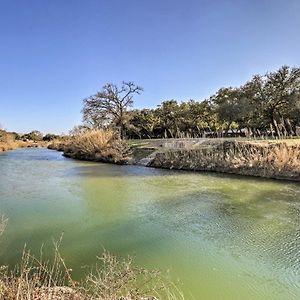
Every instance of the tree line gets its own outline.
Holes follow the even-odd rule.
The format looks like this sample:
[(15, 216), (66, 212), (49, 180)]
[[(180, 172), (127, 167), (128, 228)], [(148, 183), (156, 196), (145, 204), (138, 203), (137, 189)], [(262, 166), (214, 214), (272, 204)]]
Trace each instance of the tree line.
[(101, 91), (83, 100), (83, 125), (75, 130), (83, 130), (87, 128), (109, 128), (117, 130), (123, 138), (166, 138), (189, 137), (215, 137), (236, 135), (243, 136), (274, 136), (278, 137), (300, 135), (300, 68), (284, 66), (274, 72), (269, 72), (264, 75), (255, 75), (241, 87), (223, 87), (210, 97), (201, 101), (191, 100), (183, 102), (172, 99), (162, 102), (157, 108), (149, 109), (132, 109), (134, 101), (134, 96), (141, 94), (143, 89), (132, 82), (125, 82), (120, 86), (112, 84), (106, 84)]
[(0, 128), (0, 142), (4, 142), (15, 141), (15, 140), (20, 141), (32, 141), (36, 142), (43, 141), (50, 141), (61, 138), (62, 136), (54, 134), (49, 133), (45, 135), (43, 135), (40, 131), (36, 130), (34, 130), (28, 133), (22, 134), (20, 134), (16, 132), (8, 132), (3, 129)]

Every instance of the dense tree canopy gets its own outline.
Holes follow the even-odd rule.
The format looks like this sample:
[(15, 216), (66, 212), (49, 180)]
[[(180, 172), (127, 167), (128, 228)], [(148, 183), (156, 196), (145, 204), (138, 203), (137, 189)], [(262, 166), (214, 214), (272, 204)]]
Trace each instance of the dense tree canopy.
[(29, 133), (22, 135), (22, 139), (26, 139), (35, 141), (39, 141), (43, 140), (43, 134), (39, 131), (38, 130), (34, 130)]
[(133, 103), (133, 95), (142, 92), (141, 88), (132, 83), (123, 83), (121, 88), (111, 84), (104, 86), (101, 92), (84, 100), (83, 119), (86, 125), (90, 127), (115, 127), (119, 129), (122, 135), (128, 138), (207, 137), (235, 135), (260, 136), (260, 135), (285, 136), (299, 134), (300, 118), (300, 68), (291, 68), (283, 65), (279, 70), (262, 75), (257, 75), (240, 87), (223, 87), (208, 99), (201, 101), (190, 100), (186, 102), (179, 102), (173, 99), (162, 102), (158, 107), (153, 109), (127, 110)]

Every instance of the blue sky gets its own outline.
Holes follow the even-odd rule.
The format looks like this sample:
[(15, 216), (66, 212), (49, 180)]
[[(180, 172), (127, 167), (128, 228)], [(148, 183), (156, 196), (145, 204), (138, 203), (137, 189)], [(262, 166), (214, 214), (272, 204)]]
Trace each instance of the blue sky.
[(6, 129), (21, 132), (26, 132), (36, 129), (46, 132), (66, 132), (81, 121), (80, 112), (83, 98), (97, 92), (106, 82), (119, 83), (123, 80), (131, 80), (144, 87), (144, 93), (136, 98), (135, 107), (154, 107), (163, 100), (172, 99), (185, 100), (192, 99), (201, 100), (209, 96), (222, 86), (237, 86), (250, 79), (253, 74), (274, 70), (285, 64), (292, 66), (300, 66), (300, 1), (294, 0), (147, 0), (0, 0), (0, 123)]

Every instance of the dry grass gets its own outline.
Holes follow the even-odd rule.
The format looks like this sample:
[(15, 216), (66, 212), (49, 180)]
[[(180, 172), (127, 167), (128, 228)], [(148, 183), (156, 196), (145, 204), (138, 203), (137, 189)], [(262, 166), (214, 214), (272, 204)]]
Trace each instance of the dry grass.
[(0, 130), (0, 152), (2, 152), (19, 148), (36, 147), (45, 147), (47, 146), (47, 142), (41, 141), (37, 142), (31, 141), (24, 141), (16, 139), (16, 134), (14, 133), (7, 132), (3, 130)]
[(231, 150), (226, 153), (226, 160), (231, 161), (234, 167), (237, 168), (251, 169), (266, 177), (290, 178), (291, 179), (295, 178), (299, 180), (300, 172), (300, 145), (295, 144), (287, 145), (285, 142), (283, 143), (254, 144), (252, 143), (235, 143), (235, 146)]
[(108, 130), (90, 130), (83, 133), (79, 133), (71, 137), (69, 141), (65, 144), (64, 149), (64, 154), (69, 157), (86, 160), (119, 163), (124, 163), (128, 160), (129, 150), (128, 146), (124, 141), (120, 140), (115, 132)]
[(67, 139), (66, 137), (62, 139), (55, 139), (50, 142), (47, 147), (47, 148), (52, 150), (61, 151), (63, 152), (67, 146), (68, 146), (71, 141), (72, 140), (68, 137)]
[(15, 141), (11, 142), (0, 142), (0, 152), (2, 152), (12, 150), (19, 148), (24, 148), (41, 147), (46, 147), (47, 145), (47, 143), (46, 142), (42, 142), (24, 141)]
[(101, 263), (95, 266), (87, 276), (80, 290), (83, 294), (88, 295), (89, 299), (101, 299), (113, 300), (124, 299), (129, 300), (152, 299), (184, 299), (182, 293), (177, 289), (175, 285), (171, 282), (157, 270), (149, 270), (135, 266), (131, 257), (121, 260), (107, 252), (104, 252), (97, 260)]
[(5, 229), (7, 223), (7, 219), (6, 219), (3, 217), (1, 217), (0, 222), (0, 238), (3, 233)]
[(284, 143), (289, 146), (296, 145), (300, 145), (300, 139), (297, 137), (292, 137), (294, 138), (276, 139), (256, 139), (250, 140), (243, 138), (240, 139), (240, 141), (255, 143), (260, 144), (280, 144)]
[(186, 149), (170, 151), (164, 151), (157, 153), (153, 161), (150, 162), (150, 166), (159, 167), (192, 170), (203, 170), (257, 176), (272, 178), (288, 179), (293, 180), (300, 181), (300, 144), (287, 144), (284, 142), (271, 142), (263, 141), (263, 142), (224, 140), (222, 141), (208, 141), (203, 143), (197, 148)]
[[(39, 258), (34, 257), (28, 250), (24, 249), (20, 264), (11, 269), (6, 266), (0, 266), (0, 300), (95, 300), (144, 300), (165, 299), (169, 300), (184, 299), (182, 294), (175, 285), (158, 271), (149, 270), (135, 266), (131, 257), (119, 260), (108, 252), (104, 251), (102, 255), (97, 258), (97, 263), (90, 270), (84, 278), (79, 283), (72, 279), (72, 270), (68, 268), (64, 260), (60, 254), (59, 249), (62, 238), (58, 242), (54, 242), (54, 256), (51, 261), (43, 259), (42, 250)], [(0, 234), (3, 232), (7, 221), (3, 219), (0, 223)]]

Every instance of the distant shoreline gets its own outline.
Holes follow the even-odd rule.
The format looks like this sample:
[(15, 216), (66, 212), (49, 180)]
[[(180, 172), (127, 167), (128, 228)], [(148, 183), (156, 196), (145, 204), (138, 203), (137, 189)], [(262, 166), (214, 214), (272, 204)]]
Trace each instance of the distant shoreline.
[(20, 148), (30, 148), (43, 147), (47, 147), (48, 143), (46, 142), (23, 141), (15, 141), (13, 142), (0, 142), (0, 153), (3, 152)]

